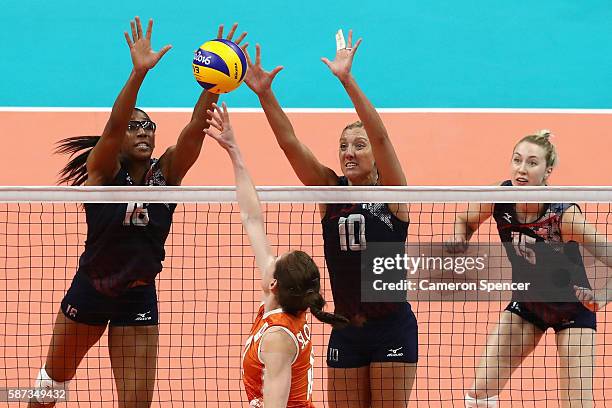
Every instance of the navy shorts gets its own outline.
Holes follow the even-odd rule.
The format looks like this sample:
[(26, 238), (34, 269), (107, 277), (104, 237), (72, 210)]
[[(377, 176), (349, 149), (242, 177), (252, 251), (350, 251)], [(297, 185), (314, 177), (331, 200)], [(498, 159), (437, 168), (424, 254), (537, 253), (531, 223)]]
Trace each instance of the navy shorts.
[(399, 311), (381, 319), (369, 320), (361, 327), (351, 326), (341, 329), (332, 329), (328, 345), (327, 356), (327, 366), (334, 368), (355, 368), (367, 366), (374, 362), (389, 362), (416, 363), (418, 359), (418, 327), (416, 318), (409, 304), (405, 302)]
[(555, 332), (557, 332), (571, 328), (586, 328), (596, 330), (596, 314), (580, 304), (577, 308), (577, 312), (566, 318), (562, 318), (552, 322), (547, 322), (531, 310), (522, 302), (517, 302), (513, 301), (504, 309), (518, 316), (531, 323), (543, 331), (545, 331), (549, 328), (553, 328)]
[(145, 326), (158, 324), (158, 310), (156, 289), (154, 284), (130, 288), (117, 297), (110, 297), (102, 294), (95, 289), (90, 282), (88, 277), (78, 272), (74, 278), (70, 287), (61, 303), (61, 310), (67, 318), (76, 322), (90, 325), (103, 326)]

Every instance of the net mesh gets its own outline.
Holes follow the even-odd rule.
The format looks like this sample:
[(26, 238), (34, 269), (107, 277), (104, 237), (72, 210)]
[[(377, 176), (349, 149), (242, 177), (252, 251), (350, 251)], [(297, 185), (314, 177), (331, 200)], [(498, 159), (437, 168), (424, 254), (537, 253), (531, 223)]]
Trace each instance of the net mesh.
[[(233, 194), (225, 188), (196, 197), (199, 202), (178, 203), (167, 242), (164, 269), (157, 279), (160, 321), (156, 382), (152, 406), (211, 407), (247, 406), (246, 397), (241, 381), (241, 353), (260, 301), (259, 277), (248, 241), (241, 224), (238, 205), (223, 194)], [(45, 359), (59, 305), (75, 273), (87, 231), (83, 206), (77, 202), (86, 196), (57, 196), (50, 202), (40, 202), (51, 189), (28, 190), (29, 200), (0, 193), (0, 236), (0, 388), (30, 388)], [(465, 393), (471, 386), (488, 334), (494, 329), (507, 302), (468, 302), (416, 301), (411, 303), (419, 324), (419, 362), (409, 406), (463, 407)], [(277, 255), (294, 248), (310, 253), (322, 270), (322, 289), (332, 311), (333, 301), (324, 259), (319, 208), (313, 201), (337, 202), (340, 193), (318, 189), (280, 190), (278, 201), (273, 194), (263, 197), (267, 233)], [(559, 407), (560, 371), (555, 335), (549, 331), (513, 375), (499, 396), (500, 407)], [(456, 214), (466, 210), (468, 202), (483, 192), (445, 189), (445, 202), (435, 202), (440, 196), (417, 191), (404, 192), (397, 201), (409, 201), (411, 222), (408, 232), (408, 242), (444, 242), (452, 232)], [(71, 384), (69, 407), (107, 407), (117, 399), (105, 334), (91, 349), (80, 365)], [(599, 233), (612, 240), (612, 189), (580, 190), (561, 191), (565, 202), (579, 202), (587, 221), (596, 227)], [(612, 330), (605, 308), (597, 314), (597, 325), (593, 394), (597, 406), (610, 406), (605, 379), (612, 375)], [(313, 400), (316, 406), (328, 406), (325, 357), (330, 328), (309, 317), (316, 358)], [(490, 219), (481, 226), (472, 242), (499, 243), (498, 231)], [(516, 190), (510, 202), (558, 199), (543, 190), (532, 196)], [(138, 188), (122, 190), (106, 199), (121, 202), (139, 201)], [(364, 191), (355, 193), (362, 196), (361, 202), (388, 200), (387, 196), (377, 197), (378, 191)], [(600, 265), (594, 270), (604, 282), (610, 269)], [(295, 202), (285, 202), (285, 193), (295, 197)], [(596, 263), (585, 254), (585, 263)], [(81, 194), (88, 189), (70, 189)], [(156, 199), (164, 202), (163, 192)], [(493, 194), (490, 201), (502, 198)]]

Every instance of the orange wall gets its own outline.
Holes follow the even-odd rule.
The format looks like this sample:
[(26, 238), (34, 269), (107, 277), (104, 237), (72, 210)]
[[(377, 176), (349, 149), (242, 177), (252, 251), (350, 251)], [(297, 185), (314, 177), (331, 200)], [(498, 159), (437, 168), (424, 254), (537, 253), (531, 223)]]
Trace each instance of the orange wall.
[[(612, 125), (612, 115), (591, 114), (457, 113), (384, 113), (383, 117), (411, 185), (476, 185), (489, 184), (507, 178), (510, 154), (515, 142), (524, 135), (542, 128), (551, 129), (555, 135), (553, 140), (558, 148), (560, 163), (551, 180), (554, 185), (612, 185), (611, 167), (608, 156), (612, 149), (612, 138), (608, 135)], [(47, 185), (55, 183), (57, 172), (65, 162), (66, 158), (52, 154), (54, 142), (67, 136), (100, 134), (109, 114), (104, 112), (64, 112), (60, 113), (0, 112), (0, 132), (4, 146), (4, 153), (0, 165), (0, 185)], [(263, 113), (233, 113), (232, 119), (248, 165), (257, 184), (266, 185), (296, 185), (300, 184), (276, 143)], [(356, 119), (356, 115), (348, 113), (295, 113), (289, 114), (298, 135), (313, 151), (322, 162), (338, 171), (337, 140), (344, 125)], [(202, 155), (184, 181), (184, 185), (226, 185), (234, 183), (231, 168), (225, 153), (210, 139), (205, 142)], [(190, 117), (189, 113), (152, 112), (151, 116), (158, 123), (157, 140), (157, 157), (168, 146), (174, 143), (182, 127)]]

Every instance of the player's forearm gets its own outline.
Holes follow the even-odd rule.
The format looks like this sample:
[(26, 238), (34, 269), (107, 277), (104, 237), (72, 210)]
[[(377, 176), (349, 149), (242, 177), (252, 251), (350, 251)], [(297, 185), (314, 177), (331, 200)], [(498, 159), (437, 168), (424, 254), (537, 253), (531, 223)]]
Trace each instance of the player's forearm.
[[(596, 242), (591, 244), (584, 244), (587, 250), (599, 261), (608, 267), (612, 273), (612, 244), (608, 243), (606, 239), (602, 236), (595, 232), (592, 233), (596, 236)], [(612, 278), (608, 286), (612, 289)]]
[(295, 134), (292, 124), (280, 105), (272, 90), (271, 89), (259, 95), (259, 99), (262, 107), (279, 145), (283, 150), (299, 142)]
[(206, 110), (212, 110), (212, 104), (217, 102), (219, 98), (219, 95), (203, 90), (194, 108), (190, 122), (190, 124), (196, 125), (201, 130), (208, 127), (207, 120), (209, 117)]
[(248, 223), (252, 223), (256, 220), (263, 222), (262, 210), (256, 190), (245, 164), (238, 146), (230, 148), (230, 155), (235, 175), (236, 191), (237, 199), (245, 227), (248, 227)]
[(352, 102), (359, 117), (362, 122), (370, 140), (377, 139), (388, 139), (388, 134), (381, 118), (374, 106), (361, 89), (352, 75), (347, 76), (349, 77), (340, 80)]
[(196, 104), (190, 121), (181, 132), (177, 141), (174, 160), (178, 163), (177, 167), (181, 168), (185, 172), (195, 163), (200, 153), (205, 135), (202, 131), (210, 126), (207, 121), (209, 117), (207, 111), (213, 109), (212, 104), (218, 102), (218, 95), (208, 92), (204, 90), (201, 94)]
[(463, 237), (467, 240), (469, 240), (473, 234), (473, 231), (471, 231), (466, 221), (462, 215), (458, 214), (455, 221), (454, 226), (454, 235)]
[(115, 135), (119, 135), (123, 136), (123, 132), (119, 132), (116, 130), (123, 130), (124, 127), (127, 128), (127, 124), (136, 105), (137, 95), (146, 75), (147, 71), (139, 71), (133, 70), (130, 75), (126, 83), (120, 92), (113, 105), (109, 119), (106, 126), (105, 134)]

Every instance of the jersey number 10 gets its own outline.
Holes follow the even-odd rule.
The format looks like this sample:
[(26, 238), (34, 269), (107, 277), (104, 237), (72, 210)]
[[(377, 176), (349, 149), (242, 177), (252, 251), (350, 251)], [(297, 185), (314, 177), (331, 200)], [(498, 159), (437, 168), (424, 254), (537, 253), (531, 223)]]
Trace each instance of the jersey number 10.
[(340, 217), (338, 221), (340, 245), (340, 249), (344, 251), (350, 250), (353, 251), (361, 251), (365, 250), (367, 245), (365, 231), (365, 217), (361, 214), (351, 214), (347, 217)]

